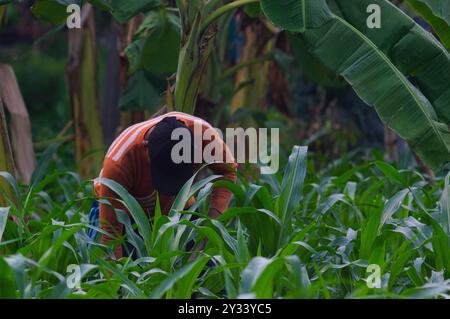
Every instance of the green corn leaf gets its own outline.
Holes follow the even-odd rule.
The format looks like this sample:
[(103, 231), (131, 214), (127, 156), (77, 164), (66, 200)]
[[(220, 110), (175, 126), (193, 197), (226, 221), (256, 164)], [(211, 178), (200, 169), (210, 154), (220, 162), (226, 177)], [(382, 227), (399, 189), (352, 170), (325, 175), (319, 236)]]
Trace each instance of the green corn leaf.
[(262, 257), (254, 257), (249, 263), (242, 273), (241, 278), (240, 290), (239, 291), (240, 295), (244, 295), (252, 293), (255, 293), (257, 298), (272, 298), (273, 290), (273, 280), (277, 273), (283, 265), (283, 258), (278, 258), (270, 259)]
[(121, 281), (121, 286), (125, 288), (131, 292), (133, 296), (138, 297), (144, 297), (145, 293), (131, 280), (124, 274), (117, 269), (115, 267), (94, 254), (93, 256), (95, 260), (95, 262), (99, 264), (99, 265), (113, 274)]
[(201, 272), (204, 268), (209, 259), (209, 258), (205, 257), (201, 257), (198, 261), (196, 261), (193, 267), (183, 278), (183, 280), (180, 280), (177, 284), (174, 291), (173, 298), (178, 299), (188, 299), (192, 297), (193, 289), (197, 279)]
[(450, 172), (446, 177), (444, 187), (441, 198), (439, 202), (439, 222), (445, 232), (450, 239)]
[(372, 211), (368, 218), (367, 222), (362, 231), (361, 237), (359, 257), (363, 259), (367, 259), (371, 256), (373, 244), (378, 236), (382, 217), (384, 210), (378, 209), (374, 212)]
[(433, 250), (436, 255), (436, 266), (437, 270), (445, 270), (450, 273), (450, 239), (439, 224), (432, 220), (433, 226), (433, 233), (432, 242)]
[(293, 210), (298, 206), (302, 196), (303, 184), (306, 175), (307, 161), (307, 147), (294, 146), (291, 154), (289, 158), (289, 163), (284, 174), (282, 184), (282, 191), (277, 203), (278, 207), (277, 215), (283, 223), (289, 223)]
[(409, 194), (410, 190), (408, 189), (404, 189), (396, 194), (390, 199), (386, 202), (382, 215), (381, 222), (379, 228), (383, 227), (383, 226), (400, 208), (406, 196)]
[(24, 256), (20, 254), (16, 254), (16, 255), (9, 256), (4, 258), (4, 260), (13, 271), (17, 288), (21, 298), (23, 298), (27, 295), (25, 291), (27, 283), (26, 268), (26, 260)]
[(186, 183), (179, 192), (176, 197), (172, 205), (169, 215), (171, 217), (178, 211), (183, 210), (186, 204), (191, 197), (198, 191), (206, 185), (211, 182), (221, 177), (221, 176), (217, 175), (213, 175), (206, 178), (194, 184), (194, 180), (200, 171), (208, 165), (205, 165), (192, 176)]
[(103, 178), (99, 178), (94, 180), (94, 182), (98, 182), (106, 186), (116, 193), (120, 197), (135, 221), (138, 226), (139, 233), (142, 237), (144, 239), (144, 243), (148, 253), (151, 251), (152, 243), (152, 233), (149, 220), (143, 209), (137, 200), (129, 194), (127, 190), (123, 186), (112, 180)]
[(6, 172), (0, 172), (0, 177), (2, 177), (7, 180), (13, 189), (15, 193), (16, 198), (19, 199), (20, 199), (20, 192), (19, 187), (15, 179), (10, 173)]
[(389, 164), (385, 162), (378, 161), (373, 163), (387, 178), (401, 185), (406, 185), (405, 180), (401, 174), (392, 166)]
[(249, 214), (264, 214), (268, 216), (281, 226), (282, 226), (282, 223), (280, 219), (272, 212), (266, 209), (258, 209), (251, 207), (237, 207), (235, 208), (230, 208), (217, 218), (217, 220), (224, 222), (229, 220), (235, 217), (244, 215)]
[(14, 273), (10, 266), (2, 259), (4, 258), (0, 258), (0, 299), (14, 299), (17, 297), (16, 294), (16, 278), (14, 277)]
[(186, 278), (186, 277), (191, 279), (189, 285), (184, 286), (180, 293), (182, 295), (187, 295), (191, 292), (186, 291), (186, 288), (192, 284), (192, 279), (194, 274), (198, 273), (199, 269), (204, 266), (208, 259), (205, 257), (199, 257), (198, 259), (191, 263), (186, 264), (181, 268), (172, 274), (166, 279), (154, 290), (150, 296), (151, 299), (158, 299), (162, 297), (165, 293), (172, 289), (174, 285), (182, 279)]
[(47, 173), (53, 157), (56, 153), (60, 145), (61, 144), (55, 143), (53, 143), (47, 147), (41, 157), (32, 175), (29, 191), (30, 191), (34, 188), (43, 180)]
[(132, 246), (135, 248), (139, 257), (143, 257), (146, 255), (145, 250), (145, 246), (143, 241), (141, 237), (135, 233), (130, 220), (129, 216), (126, 212), (118, 210), (119, 211), (116, 211), (118, 221), (120, 222), (124, 225), (126, 232), (127, 237)]
[(8, 207), (0, 207), (0, 243), (2, 240), (3, 234), (6, 227), (9, 212), (10, 208)]
[[(411, 257), (412, 255), (416, 253), (416, 251), (412, 249), (410, 249), (406, 251), (401, 253), (392, 263), (389, 280), (389, 287), (392, 288), (393, 283), (396, 282), (397, 277), (404, 271), (405, 265)], [(407, 242), (404, 243), (407, 244)]]

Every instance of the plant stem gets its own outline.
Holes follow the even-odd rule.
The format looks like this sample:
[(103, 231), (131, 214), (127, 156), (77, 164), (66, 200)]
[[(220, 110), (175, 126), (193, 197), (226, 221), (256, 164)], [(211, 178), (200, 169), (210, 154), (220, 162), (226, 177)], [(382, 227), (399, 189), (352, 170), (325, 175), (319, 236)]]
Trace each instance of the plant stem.
[(51, 139), (35, 143), (34, 145), (35, 149), (40, 150), (42, 150), (48, 147), (50, 144), (57, 143), (65, 144), (71, 142), (75, 140), (75, 135), (69, 135), (71, 136), (66, 136), (58, 137)]
[(232, 75), (238, 71), (244, 68), (257, 64), (265, 62), (269, 60), (273, 59), (274, 55), (273, 51), (268, 53), (258, 58), (248, 61), (239, 64), (232, 67), (225, 71), (223, 75), (220, 79), (224, 79)]
[(206, 29), (209, 25), (226, 13), (240, 7), (251, 3), (256, 3), (260, 1), (258, 0), (239, 0), (232, 2), (225, 5), (219, 8), (210, 14), (205, 20), (202, 24), (200, 28), (200, 34), (202, 34)]

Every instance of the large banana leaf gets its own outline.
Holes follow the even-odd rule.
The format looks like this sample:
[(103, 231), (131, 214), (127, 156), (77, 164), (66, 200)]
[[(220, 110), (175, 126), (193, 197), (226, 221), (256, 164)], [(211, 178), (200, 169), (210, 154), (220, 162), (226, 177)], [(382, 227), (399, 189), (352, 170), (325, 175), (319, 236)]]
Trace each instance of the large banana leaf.
[(92, 4), (104, 10), (109, 11), (118, 22), (123, 24), (140, 12), (144, 12), (148, 10), (152, 9), (161, 5), (161, 0), (89, 0)]
[(135, 39), (125, 50), (130, 66), (131, 77), (120, 100), (120, 109), (125, 111), (136, 110), (144, 110), (154, 113), (161, 104), (161, 96), (167, 85), (166, 77), (177, 70), (178, 58), (180, 47), (180, 23), (179, 19), (176, 15), (168, 13), (164, 10), (152, 10), (147, 15), (137, 31), (135, 35)]
[[(303, 31), (307, 43), (312, 53), (320, 59), (329, 69), (343, 77), (366, 103), (373, 106), (383, 121), (409, 143), (426, 164), (434, 168), (438, 168), (450, 160), (450, 133), (448, 128), (449, 120), (450, 88), (446, 79), (450, 77), (450, 60), (447, 52), (434, 38), (387, 0), (328, 0), (334, 11), (323, 1), (307, 0), (297, 1), (301, 4), (294, 8), (289, 0), (262, 0), (261, 4), (266, 15), (278, 25), (286, 29)], [(382, 10), (382, 29), (368, 29), (367, 24), (367, 8), (369, 4), (379, 4)], [(282, 8), (294, 10), (301, 15), (297, 28), (293, 28), (290, 19), (294, 14), (294, 11), (283, 17)], [(406, 76), (414, 76), (418, 84), (417, 89)], [(437, 112), (441, 119), (440, 123)]]
[(346, 85), (345, 81), (340, 77), (326, 68), (321, 61), (311, 54), (308, 47), (305, 42), (304, 38), (292, 34), (288, 34), (289, 43), (292, 49), (293, 54), (299, 67), (303, 71), (304, 75), (316, 83), (325, 87), (330, 88), (337, 88), (342, 87)]
[[(450, 124), (450, 78), (450, 54), (434, 37), (387, 0), (360, 0), (356, 2), (351, 0), (330, 0), (330, 3), (334, 2), (339, 12), (335, 12), (370, 39), (391, 61), (404, 75), (414, 77), (419, 88), (433, 106), (440, 121), (448, 125)], [(367, 27), (366, 20), (367, 15), (366, 10), (370, 4), (378, 4), (381, 9), (382, 28), (378, 29), (371, 29)]]
[(331, 13), (327, 8), (325, 0), (260, 0), (261, 6), (263, 11), (272, 22), (283, 29), (294, 32), (302, 32), (309, 28), (317, 27), (321, 25), (332, 17)]
[(161, 10), (154, 10), (149, 12), (136, 33), (136, 40), (129, 45), (126, 49), (126, 53), (130, 63), (131, 73), (140, 68), (144, 69), (155, 74), (173, 73), (177, 70), (178, 58), (180, 47), (180, 22), (177, 16)]
[(430, 24), (433, 28), (436, 33), (447, 48), (450, 49), (450, 1), (446, 0), (406, 0), (406, 2)]
[(77, 4), (81, 6), (82, 1), (78, 0), (55, 1), (53, 0), (36, 0), (31, 8), (32, 14), (38, 19), (45, 22), (49, 22), (55, 24), (61, 24), (65, 23), (67, 18), (70, 15), (67, 11), (67, 6), (71, 4)]
[(373, 105), (383, 121), (403, 138), (408, 141), (423, 160), (429, 165), (436, 168), (450, 160), (450, 135), (447, 125), (438, 122), (436, 114), (432, 106), (425, 96), (409, 82), (407, 78), (401, 73), (383, 52), (372, 41), (342, 18), (337, 17), (319, 29), (310, 30), (306, 32), (307, 40), (313, 51), (325, 64), (329, 68), (344, 77), (353, 87), (359, 96), (369, 105)]
[(155, 75), (143, 70), (138, 70), (130, 77), (123, 93), (120, 98), (119, 107), (121, 111), (148, 111), (154, 113), (157, 111), (161, 104), (162, 99), (160, 93), (164, 91), (166, 78), (162, 75)]

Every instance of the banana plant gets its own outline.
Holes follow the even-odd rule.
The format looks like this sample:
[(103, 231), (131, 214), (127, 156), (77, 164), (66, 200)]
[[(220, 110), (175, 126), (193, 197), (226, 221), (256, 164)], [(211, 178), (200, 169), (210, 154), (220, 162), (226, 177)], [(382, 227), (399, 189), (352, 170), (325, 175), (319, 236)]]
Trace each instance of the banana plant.
[[(197, 98), (217, 32), (217, 20), (225, 15), (233, 14), (235, 10), (246, 5), (259, 3), (263, 13), (273, 24), (299, 38), (312, 55), (332, 73), (348, 82), (365, 102), (374, 107), (383, 122), (409, 143), (425, 164), (437, 170), (448, 162), (450, 157), (450, 89), (447, 84), (450, 80), (450, 54), (441, 43), (412, 19), (388, 0), (242, 0), (231, 1), (221, 0), (176, 0), (180, 31), (179, 48), (174, 48), (175, 54), (168, 65), (172, 67), (163, 70), (170, 72), (177, 71), (174, 92), (174, 109), (188, 113), (194, 113)], [(150, 38), (165, 39), (170, 37), (158, 37), (158, 33), (166, 34), (161, 25), (179, 25), (172, 13), (174, 8), (167, 7), (166, 2), (157, 0), (136, 1), (119, 1), (91, 0), (92, 3), (108, 11), (122, 24), (140, 12), (160, 10), (165, 18), (158, 20), (149, 18), (152, 24), (147, 34)], [(149, 64), (134, 49), (147, 46), (148, 38), (137, 35), (136, 42), (128, 51), (133, 67), (137, 65), (144, 69), (153, 69), (159, 63)], [(432, 0), (411, 0), (409, 4), (423, 3), (442, 21), (448, 22), (449, 7)], [(381, 8), (382, 27), (370, 29), (367, 24), (367, 7), (375, 4)], [(416, 5), (414, 6), (431, 23), (445, 45), (445, 28), (441, 28), (428, 19), (426, 12)], [(145, 52), (143, 48), (139, 53), (145, 58)], [(159, 57), (150, 51), (149, 56)]]
[[(9, 135), (2, 101), (0, 98), (0, 171), (8, 172), (9, 176), (14, 175), (14, 163), (12, 151), (10, 143)], [(2, 178), (8, 175), (1, 174), (0, 177), (0, 185), (2, 190), (0, 193), (0, 207), (8, 206), (8, 199), (13, 198), (12, 193), (12, 189), (9, 185), (7, 181)]]
[[(119, 23), (123, 24), (137, 14), (146, 12), (147, 16), (135, 35), (135, 41), (127, 48), (126, 53), (131, 65), (130, 72), (134, 74), (131, 79), (147, 92), (145, 96), (130, 83), (121, 101), (121, 108), (126, 110), (137, 106), (141, 107), (145, 104), (147, 110), (149, 102), (143, 103), (141, 99), (152, 100), (151, 109), (162, 100), (158, 96), (164, 86), (164, 79), (176, 72), (176, 81), (174, 87), (174, 108), (185, 113), (194, 114), (196, 101), (214, 43), (214, 39), (218, 31), (216, 22), (221, 17), (241, 7), (251, 3), (255, 3), (259, 0), (239, 0), (235, 1), (217, 0), (212, 1), (200, 0), (180, 0), (176, 1), (177, 8), (170, 8), (165, 1), (157, 0), (149, 0), (141, 1), (137, 0), (125, 1), (89, 0), (92, 4), (110, 13)], [(171, 86), (167, 90), (172, 91)]]
[(0, 32), (2, 29), (3, 25), (6, 15), (6, 11), (7, 7), (4, 5), (0, 5)]
[(406, 0), (406, 3), (409, 5), (428, 22), (439, 37), (448, 50), (450, 48), (450, 4), (448, 1), (432, 0)]
[[(266, 16), (276, 25), (305, 39), (309, 50), (330, 70), (344, 78), (364, 101), (375, 108), (382, 121), (408, 142), (425, 163), (436, 170), (450, 160), (450, 133), (448, 127), (450, 123), (450, 89), (447, 84), (450, 76), (450, 55), (440, 43), (398, 8), (386, 0), (363, 0), (359, 1), (343, 0), (301, 0), (260, 0), (261, 6)], [(367, 24), (367, 9), (370, 4), (376, 4), (381, 8), (382, 24), (381, 29), (370, 29)]]
[(182, 38), (175, 89), (175, 108), (186, 113), (194, 113), (197, 97), (202, 79), (213, 45), (213, 40), (217, 33), (216, 23), (219, 18), (228, 13), (245, 5), (257, 2), (257, 0), (239, 0), (230, 2), (218, 0), (213, 1), (195, 0), (191, 1), (183, 0), (176, 1), (181, 18)]
[(87, 3), (83, 8), (82, 13), (86, 18), (84, 29), (72, 29), (68, 31), (68, 39), (69, 59), (66, 69), (67, 84), (69, 92), (75, 131), (75, 157), (80, 166), (80, 172), (83, 177), (91, 177), (97, 175), (100, 168), (102, 158), (103, 140), (100, 118), (100, 113), (97, 78), (97, 52), (95, 30), (95, 14), (91, 5)]
[[(328, 1), (262, 0), (258, 1), (246, 0), (233, 1), (225, 4), (220, 1), (186, 1), (178, 0), (177, 5), (180, 13), (182, 36), (175, 91), (175, 108), (187, 113), (193, 113), (201, 81), (212, 46), (212, 40), (215, 35), (214, 22), (222, 15), (239, 7), (255, 2), (259, 2), (264, 13), (274, 24), (304, 39), (310, 52), (335, 74), (344, 78), (367, 104), (373, 105), (383, 121), (409, 143), (426, 164), (434, 168), (438, 168), (450, 159), (450, 134), (448, 128), (450, 121), (450, 89), (445, 85), (450, 79), (450, 56), (442, 45), (403, 12), (386, 0), (368, 1), (332, 0)], [(368, 28), (366, 24), (367, 7), (374, 3), (381, 7), (384, 22), (381, 30)], [(336, 40), (332, 36), (342, 37), (341, 33), (345, 35), (346, 42)], [(417, 82), (417, 87), (412, 84), (411, 77)], [(402, 30), (409, 30), (404, 35)], [(322, 40), (327, 35), (327, 41)]]

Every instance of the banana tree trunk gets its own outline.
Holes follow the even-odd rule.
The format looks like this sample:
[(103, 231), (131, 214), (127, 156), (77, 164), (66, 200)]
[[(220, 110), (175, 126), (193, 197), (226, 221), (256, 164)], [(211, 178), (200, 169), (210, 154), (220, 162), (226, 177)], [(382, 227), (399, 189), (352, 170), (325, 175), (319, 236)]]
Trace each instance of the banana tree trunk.
[(212, 1), (206, 5), (199, 0), (194, 0), (188, 3), (186, 0), (178, 0), (177, 5), (181, 15), (181, 22), (182, 30), (181, 43), (175, 87), (174, 96), (174, 110), (181, 111), (190, 114), (194, 114), (198, 95), (204, 73), (205, 73), (215, 37), (217, 33), (217, 26), (213, 20), (206, 21), (215, 6), (223, 3), (223, 1)]
[(82, 29), (71, 29), (68, 31), (69, 53), (69, 61), (66, 67), (66, 79), (69, 91), (75, 134), (75, 158), (79, 166), (80, 175), (84, 178), (88, 178), (96, 176), (100, 170), (104, 153), (102, 148), (104, 147), (100, 117), (100, 106), (98, 94), (97, 65), (97, 55), (95, 31), (95, 23), (94, 12), (90, 4), (86, 4), (82, 10)]
[(245, 42), (240, 62), (241, 65), (249, 65), (242, 68), (237, 72), (235, 84), (235, 94), (232, 100), (231, 108), (232, 114), (243, 107), (248, 107), (260, 110), (264, 110), (267, 105), (266, 101), (267, 91), (269, 87), (269, 71), (271, 60), (265, 60), (255, 64), (251, 62), (257, 60), (259, 56), (264, 56), (273, 50), (274, 40), (270, 31), (260, 22), (257, 21), (244, 28)]
[(390, 161), (398, 162), (399, 158), (397, 143), (398, 145), (398, 138), (397, 134), (386, 125), (384, 125), (384, 136), (385, 160)]
[(218, 32), (217, 22), (220, 17), (250, 3), (258, 2), (258, 0), (240, 0), (232, 1), (216, 0), (212, 1), (192, 0), (176, 0), (180, 14), (182, 30), (181, 46), (174, 95), (175, 109), (189, 114), (194, 114), (198, 95), (200, 88), (214, 44), (214, 40)]
[(11, 117), (11, 140), (17, 167), (18, 177), (20, 177), (25, 184), (29, 183), (35, 168), (35, 156), (32, 139), (31, 125), (28, 112), (19, 87), (16, 77), (12, 68), (10, 65), (0, 65), (0, 96)]
[[(125, 89), (127, 85), (129, 78), (129, 63), (126, 55), (125, 50), (129, 44), (133, 41), (134, 34), (141, 24), (145, 17), (143, 14), (139, 14), (131, 19), (128, 23), (126, 27), (126, 31), (122, 35), (120, 41), (120, 92), (122, 93)], [(125, 129), (131, 125), (141, 122), (147, 119), (144, 111), (130, 111), (128, 112), (121, 112), (120, 117), (120, 125), (119, 132)]]
[[(235, 94), (232, 100), (231, 107), (231, 112), (234, 113), (243, 107), (247, 106), (248, 102), (252, 103), (252, 101), (249, 101), (249, 90), (252, 89), (255, 79), (251, 75), (251, 68), (243, 68), (237, 72), (235, 83)], [(256, 39), (257, 41), (256, 33), (251, 25), (250, 25), (245, 28), (244, 32), (245, 36), (245, 42), (241, 56), (240, 63), (245, 63), (251, 60), (255, 57), (256, 53)]]
[[(14, 176), (15, 174), (14, 164), (12, 152), (9, 137), (6, 121), (3, 105), (0, 98), (0, 172), (7, 172)], [(0, 207), (4, 207), (8, 206), (8, 199), (11, 199), (13, 195), (13, 191), (10, 185), (4, 178), (0, 177)]]
[[(287, 79), (281, 66), (275, 59), (270, 62), (269, 78), (270, 86), (270, 92), (273, 103), (277, 108), (279, 112), (287, 116), (292, 116), (291, 112), (289, 108), (290, 102), (290, 97), (289, 84)], [(276, 37), (275, 44), (275, 48), (284, 52), (289, 52), (289, 45), (286, 33), (279, 33)]]
[(103, 76), (103, 87), (101, 95), (101, 113), (104, 143), (109, 146), (112, 143), (116, 136), (119, 125), (120, 117), (119, 105), (120, 95), (120, 53), (118, 48), (121, 26), (111, 19), (110, 26), (106, 38), (106, 47), (107, 51), (106, 64), (108, 67), (105, 68)]
[(212, 39), (216, 36), (217, 30), (209, 30), (208, 34), (204, 36), (201, 35), (200, 25), (202, 20), (199, 12), (195, 18), (189, 33), (182, 34), (182, 46), (180, 51), (179, 62), (177, 73), (175, 92), (175, 109), (190, 114), (194, 114), (198, 94), (202, 77), (206, 67), (212, 45)]
[(1, 6), (0, 7), (0, 31), (1, 31), (3, 26), (6, 15), (6, 12), (7, 6), (5, 5)]

